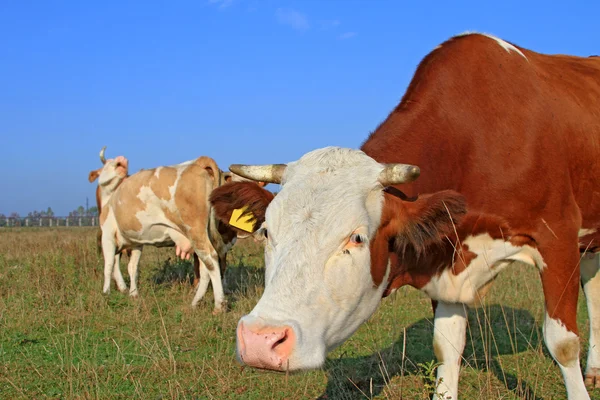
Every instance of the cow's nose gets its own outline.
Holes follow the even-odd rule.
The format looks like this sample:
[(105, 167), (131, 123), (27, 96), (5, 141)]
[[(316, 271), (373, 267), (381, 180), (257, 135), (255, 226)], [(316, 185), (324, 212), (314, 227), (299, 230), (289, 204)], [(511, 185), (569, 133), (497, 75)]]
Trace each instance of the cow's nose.
[(238, 348), (238, 353), (241, 360), (246, 364), (252, 367), (275, 370), (286, 370), (288, 366), (288, 361), (296, 340), (296, 336), (292, 327), (284, 325), (282, 326), (257, 326), (240, 322), (237, 330)]

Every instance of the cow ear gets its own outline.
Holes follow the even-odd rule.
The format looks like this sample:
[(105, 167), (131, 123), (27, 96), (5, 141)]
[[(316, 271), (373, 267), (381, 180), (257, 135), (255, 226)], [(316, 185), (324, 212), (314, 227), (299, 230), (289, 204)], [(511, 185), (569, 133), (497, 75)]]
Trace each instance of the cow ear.
[(236, 212), (249, 217), (253, 231), (259, 229), (265, 219), (266, 209), (274, 197), (272, 193), (262, 188), (254, 182), (233, 182), (221, 186), (213, 190), (210, 197), (210, 201), (214, 209), (217, 218), (224, 223), (230, 226), (231, 216), (237, 210), (243, 210)]
[(396, 251), (404, 252), (411, 247), (417, 256), (424, 253), (429, 246), (442, 244), (448, 236), (453, 236), (461, 219), (467, 213), (466, 200), (462, 195), (454, 191), (446, 190), (431, 194), (423, 195), (414, 201), (405, 201), (390, 195), (386, 195), (386, 208), (391, 231), (395, 237), (393, 245)]
[(99, 170), (94, 170), (89, 173), (88, 179), (90, 183), (95, 181), (98, 177), (100, 173)]

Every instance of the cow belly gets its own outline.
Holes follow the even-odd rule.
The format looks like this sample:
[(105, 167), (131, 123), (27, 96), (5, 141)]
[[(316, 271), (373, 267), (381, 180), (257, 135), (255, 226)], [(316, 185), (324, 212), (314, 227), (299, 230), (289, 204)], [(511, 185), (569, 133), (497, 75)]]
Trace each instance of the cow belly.
[(184, 234), (177, 229), (178, 228), (162, 225), (154, 225), (145, 227), (140, 231), (129, 231), (123, 236), (126, 236), (130, 244), (147, 245), (151, 245), (159, 247), (178, 246), (188, 252), (191, 250), (191, 243)]
[[(450, 266), (431, 278), (429, 282), (420, 289), (433, 299), (453, 303), (463, 303), (471, 305), (478, 305), (494, 278), (509, 265), (518, 264), (532, 266), (542, 269), (544, 264), (541, 254), (534, 248), (528, 245), (520, 246), (515, 246), (506, 241), (492, 238), (487, 234), (467, 237), (462, 244), (471, 252), (475, 254), (467, 263), (462, 260), (457, 260), (454, 266)], [(464, 268), (454, 268), (459, 262), (463, 262)]]

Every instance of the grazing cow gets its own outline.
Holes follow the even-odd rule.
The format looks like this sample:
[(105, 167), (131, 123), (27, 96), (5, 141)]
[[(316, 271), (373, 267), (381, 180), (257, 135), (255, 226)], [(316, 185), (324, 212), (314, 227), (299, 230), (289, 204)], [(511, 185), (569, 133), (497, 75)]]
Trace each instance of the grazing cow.
[(130, 295), (137, 295), (137, 265), (144, 245), (165, 246), (176, 246), (178, 256), (186, 257), (192, 252), (198, 257), (200, 281), (191, 306), (196, 305), (206, 292), (210, 278), (213, 285), (216, 312), (222, 311), (224, 299), (221, 277), (226, 267), (226, 253), (236, 241), (236, 232), (216, 220), (208, 199), (210, 192), (224, 182), (224, 175), (210, 157), (203, 157), (176, 165), (140, 171), (126, 178), (128, 161), (120, 155), (114, 159), (102, 160), (104, 165), (99, 172), (98, 181), (101, 193), (101, 205), (100, 224), (102, 231), (102, 246), (105, 263), (103, 292), (108, 293), (110, 289), (111, 272), (120, 291), (127, 289), (119, 268), (119, 252), (123, 249), (132, 249), (128, 270), (131, 280)]
[[(238, 322), (237, 353), (243, 364), (282, 371), (321, 367), (328, 351), (344, 342), (375, 310), (381, 299), (405, 284), (420, 289), (434, 300), (434, 351), (441, 364), (437, 376), (442, 380), (437, 391), (452, 399), (457, 399), (459, 371), (467, 323), (465, 306), (478, 303), (499, 272), (512, 264), (528, 265), (539, 270), (547, 309), (542, 331), (547, 348), (561, 370), (569, 399), (589, 399), (585, 384), (600, 386), (600, 273), (597, 259), (580, 258), (580, 252), (600, 252), (600, 59), (540, 54), (484, 34), (464, 34), (448, 40), (423, 59), (400, 103), (358, 150), (335, 148), (318, 149), (287, 165), (233, 166), (229, 169), (247, 178), (283, 183), (275, 199), (242, 182), (214, 190), (211, 198), (218, 217), (227, 222), (232, 210), (245, 206), (265, 236), (265, 291), (255, 308)], [(590, 314), (590, 344), (584, 383), (579, 364), (579, 341), (576, 314), (580, 275)]]

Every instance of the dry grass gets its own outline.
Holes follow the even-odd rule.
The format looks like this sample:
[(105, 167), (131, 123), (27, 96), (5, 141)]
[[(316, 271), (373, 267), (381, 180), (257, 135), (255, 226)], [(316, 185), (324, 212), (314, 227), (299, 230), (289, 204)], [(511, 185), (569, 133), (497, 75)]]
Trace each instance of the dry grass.
[[(241, 368), (234, 358), (234, 331), (238, 319), (252, 308), (262, 292), (262, 250), (251, 241), (238, 244), (229, 258), (227, 277), (230, 312), (220, 316), (211, 316), (213, 301), (211, 291), (195, 311), (190, 308), (192, 293), (190, 284), (191, 266), (186, 262), (174, 262), (172, 249), (147, 248), (142, 256), (139, 299), (132, 299), (113, 290), (109, 296), (102, 295), (102, 260), (95, 247), (95, 230), (90, 228), (0, 229), (0, 398), (63, 398), (220, 399), (224, 398), (275, 399), (325, 398), (334, 399), (392, 398), (426, 399), (431, 373), (424, 366), (433, 360), (430, 300), (416, 290), (405, 287), (383, 302), (378, 312), (347, 342), (331, 354), (323, 370), (290, 375), (262, 372)], [(460, 395), (466, 399), (562, 399), (566, 398), (561, 375), (544, 348), (541, 338), (543, 307), (541, 287), (534, 269), (511, 269), (502, 274), (488, 298), (488, 307), (470, 311), (468, 338), (460, 385)], [(580, 300), (580, 326), (586, 349), (587, 321), (584, 303)], [(600, 390), (591, 394), (600, 399)]]

